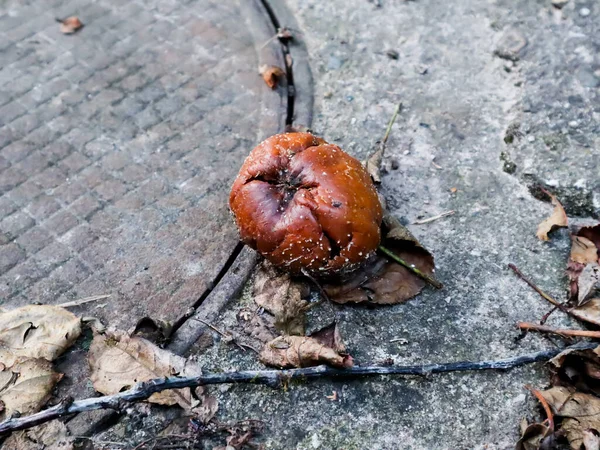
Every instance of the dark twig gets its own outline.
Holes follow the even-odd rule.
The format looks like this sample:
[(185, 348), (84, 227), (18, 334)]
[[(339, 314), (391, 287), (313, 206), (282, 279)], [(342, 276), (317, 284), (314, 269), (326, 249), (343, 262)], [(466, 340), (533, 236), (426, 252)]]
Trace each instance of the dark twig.
[(430, 276), (426, 274), (417, 268), (411, 265), (398, 256), (393, 252), (385, 247), (380, 245), (378, 249), (387, 256), (413, 273), (436, 288), (439, 289), (443, 288), (443, 284), (437, 280)]
[(554, 306), (540, 319), (540, 325), (544, 325), (550, 316), (550, 315), (554, 313), (558, 308), (557, 306)]
[(534, 283), (523, 274), (514, 264), (511, 263), (507, 266), (514, 271), (516, 275), (520, 277), (524, 281), (532, 288), (542, 297), (557, 308), (566, 313), (571, 314), (568, 308), (543, 291)]
[(583, 330), (567, 329), (556, 329), (548, 326), (535, 324), (536, 323), (522, 322), (518, 322), (517, 327), (522, 330), (530, 330), (542, 332), (555, 334), (568, 337), (587, 337), (591, 338), (600, 339), (600, 331)]
[(207, 385), (239, 383), (275, 385), (292, 379), (337, 378), (351, 378), (365, 376), (390, 375), (410, 375), (427, 376), (431, 374), (461, 371), (496, 370), (506, 370), (527, 364), (549, 360), (565, 350), (574, 349), (581, 350), (595, 348), (597, 343), (584, 342), (562, 349), (553, 349), (496, 361), (459, 362), (408, 366), (357, 366), (347, 369), (337, 369), (322, 365), (314, 367), (284, 370), (243, 371), (207, 374), (194, 377), (168, 377), (155, 379), (136, 384), (132, 389), (111, 395), (84, 399), (72, 402), (68, 407), (58, 405), (28, 416), (11, 418), (0, 423), (0, 435), (10, 432), (29, 428), (69, 414), (101, 409), (119, 408), (123, 404), (145, 400), (154, 393), (170, 389), (177, 389)]
[(316, 286), (320, 294), (325, 301), (329, 302), (329, 298), (327, 294), (321, 284), (309, 273), (304, 269), (302, 269), (301, 272), (309, 281), (311, 281), (314, 286)]

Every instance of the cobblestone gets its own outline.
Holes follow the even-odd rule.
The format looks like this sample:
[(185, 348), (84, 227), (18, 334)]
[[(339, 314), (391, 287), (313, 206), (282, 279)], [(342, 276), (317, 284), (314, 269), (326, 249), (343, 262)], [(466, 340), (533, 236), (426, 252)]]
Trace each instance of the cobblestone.
[[(258, 60), (251, 32), (240, 25), (242, 13), (237, 2), (224, 4), (215, 0), (156, 2), (98, 0), (59, 0), (41, 3), (9, 0), (0, 4), (0, 50), (3, 56), (0, 71), (0, 300), (9, 307), (32, 301), (52, 303), (98, 294), (111, 294), (110, 307), (98, 312), (102, 319), (126, 329), (144, 315), (175, 321), (196, 301), (218, 273), (236, 242), (236, 234), (226, 209), (227, 187), (258, 133), (261, 113), (267, 108), (268, 95), (278, 105), (278, 94), (268, 91), (257, 74)], [(79, 16), (86, 26), (73, 36), (62, 35), (54, 17)], [(212, 164), (226, 152), (229, 164)]]

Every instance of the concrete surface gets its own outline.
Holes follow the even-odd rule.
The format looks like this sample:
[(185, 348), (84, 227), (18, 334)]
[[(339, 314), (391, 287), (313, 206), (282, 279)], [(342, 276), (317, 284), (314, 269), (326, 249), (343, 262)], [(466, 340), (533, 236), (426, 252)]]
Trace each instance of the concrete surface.
[[(125, 329), (147, 315), (175, 321), (181, 318), (211, 284), (235, 248), (237, 236), (227, 208), (227, 191), (240, 162), (258, 139), (282, 130), (286, 107), (279, 92), (268, 90), (258, 73), (259, 63), (267, 62), (277, 44), (264, 45), (272, 34), (264, 32), (266, 19), (252, 11), (253, 6), (245, 3), (204, 1), (157, 1), (139, 2), (64, 0), (48, 2), (1, 1), (0, 5), (0, 291), (1, 302), (10, 307), (33, 302), (58, 303), (100, 294), (111, 294), (103, 309), (96, 304), (79, 308), (79, 313), (96, 315)], [(85, 27), (74, 35), (61, 35), (55, 17), (79, 16)]]
[[(315, 131), (357, 156), (364, 157), (382, 133), (397, 101), (406, 105), (391, 135), (386, 163), (390, 169), (383, 181), (383, 191), (393, 211), (407, 223), (452, 209), (456, 215), (427, 225), (409, 227), (436, 256), (439, 277), (445, 284), (444, 291), (427, 290), (415, 300), (391, 308), (339, 307), (330, 305), (313, 313), (312, 326), (318, 326), (339, 315), (349, 348), (361, 363), (391, 358), (397, 363), (408, 363), (499, 358), (545, 348), (552, 344), (533, 334), (517, 342), (516, 320), (538, 320), (549, 307), (505, 266), (512, 261), (557, 298), (564, 298), (566, 283), (564, 272), (569, 243), (565, 231), (548, 243), (538, 241), (534, 234), (538, 223), (550, 213), (552, 207), (533, 198), (522, 172), (529, 171), (542, 180), (556, 179), (563, 186), (573, 186), (581, 178), (582, 188), (598, 193), (597, 101), (598, 71), (597, 49), (598, 3), (570, 1), (558, 18), (549, 1), (469, 1), (446, 3), (424, 0), (413, 2), (381, 1), (381, 8), (369, 1), (325, 2), (293, 0), (289, 2), (307, 42), (315, 81)], [(537, 415), (537, 407), (522, 385), (544, 386), (548, 380), (542, 364), (502, 373), (444, 375), (427, 380), (394, 378), (342, 383), (323, 382), (291, 387), (287, 392), (236, 386), (220, 394), (220, 418), (258, 418), (269, 424), (264, 438), (267, 448), (328, 449), (511, 449), (517, 440), (519, 418)], [(235, 357), (226, 343), (205, 352), (206, 368), (224, 370), (257, 365)], [(548, 160), (536, 141), (556, 128), (566, 132), (560, 158)], [(516, 121), (522, 121), (525, 136), (510, 146), (503, 142), (507, 128)], [(518, 173), (507, 174), (499, 155), (508, 151), (516, 159)], [(495, 50), (517, 51), (517, 63), (494, 55)], [(234, 312), (225, 314), (219, 327), (235, 327)], [(572, 325), (568, 319), (557, 314), (550, 322), (554, 325)], [(578, 96), (577, 107), (563, 107), (570, 95)], [(333, 389), (341, 395), (337, 402), (326, 399)], [(598, 214), (598, 207), (592, 204), (583, 215)], [(408, 345), (389, 343), (394, 338), (407, 338)], [(399, 52), (397, 61), (385, 55), (388, 49)], [(567, 126), (573, 119), (580, 121), (577, 128)]]
[[(551, 213), (551, 206), (533, 197), (531, 185), (539, 182), (565, 196), (568, 211), (583, 221), (598, 216), (598, 89), (600, 82), (598, 51), (599, 6), (595, 1), (569, 1), (561, 12), (553, 8), (549, 0), (466, 0), (461, 2), (368, 0), (329, 1), (287, 0), (310, 56), (315, 93), (313, 130), (361, 159), (382, 136), (397, 101), (405, 105), (389, 140), (382, 190), (392, 211), (407, 223), (453, 209), (456, 215), (424, 225), (410, 225), (410, 229), (436, 257), (437, 273), (446, 286), (441, 292), (427, 288), (420, 296), (402, 305), (376, 308), (323, 304), (311, 312), (309, 328), (314, 329), (338, 317), (349, 350), (359, 364), (390, 359), (399, 364), (502, 358), (551, 347), (551, 342), (532, 334), (517, 342), (516, 320), (538, 320), (549, 307), (505, 266), (512, 261), (556, 298), (564, 298), (567, 285), (564, 271), (569, 245), (568, 234), (561, 230), (547, 244), (534, 237), (537, 224)], [(543, 365), (532, 365), (504, 373), (452, 374), (428, 378), (385, 378), (339, 382), (323, 381), (289, 386), (286, 391), (245, 385), (211, 389), (220, 401), (219, 420), (260, 419), (267, 425), (259, 440), (269, 449), (481, 449), (494, 450), (514, 448), (520, 417), (538, 417), (537, 406), (522, 385), (544, 386), (548, 379)], [(94, 437), (97, 441), (119, 441), (132, 446), (164, 428), (176, 413), (142, 406), (129, 409), (118, 424)], [(251, 352), (243, 353), (214, 334), (192, 348), (208, 372), (262, 367)], [(252, 302), (247, 289), (244, 295), (229, 304), (214, 325), (238, 332), (236, 312)], [(555, 313), (549, 325), (574, 326), (570, 319)], [(249, 144), (255, 137), (239, 130), (239, 140)], [(242, 162), (233, 157), (222, 164), (236, 168)], [(387, 56), (388, 49), (397, 52), (397, 60)], [(246, 127), (242, 115), (234, 124)], [(337, 390), (337, 401), (326, 398)], [(205, 447), (210, 449), (217, 441), (208, 440)], [(389, 342), (402, 337), (408, 343)], [(176, 259), (187, 262), (183, 254)]]

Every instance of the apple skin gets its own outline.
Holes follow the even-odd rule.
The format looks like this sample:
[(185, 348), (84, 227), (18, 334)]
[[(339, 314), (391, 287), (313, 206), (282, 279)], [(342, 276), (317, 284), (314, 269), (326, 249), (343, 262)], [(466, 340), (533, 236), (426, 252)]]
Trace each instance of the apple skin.
[(375, 253), (380, 241), (380, 228), (383, 211), (374, 185), (363, 165), (338, 147), (308, 133), (287, 133), (272, 136), (254, 148), (243, 164), (231, 190), (229, 204), (239, 229), (241, 240), (279, 268), (292, 273), (307, 273), (317, 277), (351, 272)]

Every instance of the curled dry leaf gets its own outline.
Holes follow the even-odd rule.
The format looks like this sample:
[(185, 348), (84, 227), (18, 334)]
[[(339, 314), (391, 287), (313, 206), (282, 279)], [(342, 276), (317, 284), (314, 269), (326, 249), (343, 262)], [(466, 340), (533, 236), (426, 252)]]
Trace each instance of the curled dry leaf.
[(553, 373), (553, 384), (560, 386), (572, 386), (578, 391), (600, 395), (600, 347), (592, 350), (567, 350), (562, 352), (550, 361)]
[(53, 371), (51, 362), (41, 358), (18, 358), (12, 360), (10, 365), (2, 361), (3, 368), (0, 372), (0, 399), (4, 408), (0, 413), (0, 419), (3, 420), (17, 411), (22, 414), (29, 414), (39, 411), (49, 398), (54, 387), (63, 376)]
[(545, 190), (544, 192), (549, 196), (554, 207), (553, 214), (539, 224), (537, 232), (537, 237), (542, 240), (547, 241), (549, 240), (548, 234), (558, 228), (563, 228), (568, 226), (568, 219), (563, 207), (556, 197)]
[(363, 163), (369, 174), (374, 182), (378, 184), (381, 183), (381, 167), (383, 159), (384, 152), (385, 146), (382, 144), (380, 144), (379, 148)]
[(75, 315), (63, 308), (49, 305), (28, 305), (23, 307), (7, 311), (0, 314), (0, 345), (16, 356), (35, 358), (43, 358), (51, 361), (55, 359), (74, 343), (81, 333), (80, 320)]
[(310, 304), (301, 297), (309, 295), (309, 290), (306, 284), (293, 280), (290, 274), (279, 271), (269, 261), (263, 261), (259, 266), (255, 279), (253, 294), (255, 303), (270, 313), (275, 317), (274, 325), (281, 333), (289, 335), (304, 335), (306, 311)]
[(308, 367), (322, 364), (326, 364), (334, 367), (343, 368), (352, 367), (353, 363), (352, 357), (347, 354), (345, 345), (342, 340), (336, 322), (308, 336), (281, 336), (266, 344), (260, 354), (260, 359), (264, 364), (280, 368)]
[(343, 368), (352, 367), (353, 363), (352, 358), (347, 355), (341, 355), (333, 349), (322, 344), (316, 339), (311, 337), (289, 336), (281, 336), (266, 344), (260, 354), (260, 361), (266, 365), (277, 367), (281, 369), (299, 367), (308, 367), (322, 364), (326, 364), (334, 367)]
[(558, 386), (541, 392), (552, 409), (555, 416), (563, 418), (560, 431), (566, 436), (572, 450), (580, 450), (584, 443), (585, 432), (591, 430), (600, 431), (600, 398), (594, 396), (589, 394), (578, 392), (571, 388)]
[(576, 233), (571, 236), (572, 245), (567, 270), (570, 282), (570, 301), (578, 306), (582, 305), (589, 301), (594, 295), (600, 284), (600, 268), (599, 264), (600, 248), (600, 224), (593, 227), (583, 227)]
[[(123, 332), (111, 331), (104, 334), (95, 334), (88, 355), (91, 372), (90, 378), (95, 389), (103, 394), (110, 395), (132, 387), (137, 383), (156, 378), (180, 375), (185, 376), (201, 375), (201, 371), (198, 365), (190, 362), (183, 358), (159, 347), (147, 340), (136, 336), (129, 336)], [(194, 396), (189, 388), (162, 391), (152, 395), (147, 401), (163, 405), (173, 405), (177, 404), (186, 410), (197, 414), (198, 418), (206, 422), (213, 417), (217, 409), (216, 400), (205, 393), (204, 388), (196, 388)]]
[(62, 422), (55, 420), (26, 430), (13, 433), (9, 437), (3, 444), (3, 448), (14, 450), (71, 450), (75, 449), (73, 440), (68, 434), (67, 428)]
[(61, 33), (66, 34), (72, 34), (79, 30), (83, 27), (83, 24), (77, 16), (72, 16), (60, 21), (61, 24), (60, 29)]
[(516, 446), (516, 450), (539, 450), (542, 448), (552, 448), (550, 447), (541, 447), (544, 445), (550, 440), (554, 438), (553, 436), (548, 436), (549, 429), (545, 424), (537, 423), (527, 424), (525, 420), (525, 426), (522, 426), (521, 432), (521, 436)]
[[(368, 302), (378, 304), (394, 304), (403, 302), (417, 295), (427, 283), (404, 267), (382, 255), (376, 255), (353, 275), (350, 280), (343, 280), (339, 282), (326, 284), (324, 288), (331, 300), (337, 303), (360, 302)], [(386, 213), (383, 218), (382, 233), (382, 245), (390, 250), (409, 264), (413, 265), (422, 272), (430, 276), (434, 275), (434, 258), (400, 222), (390, 214)]]
[(280, 68), (276, 66), (270, 65), (272, 66), (263, 65), (259, 68), (259, 72), (265, 82), (269, 88), (274, 89), (277, 87), (279, 80), (285, 77), (285, 72)]
[(158, 319), (154, 319), (149, 317), (144, 317), (139, 320), (134, 328), (129, 334), (138, 336), (144, 338), (161, 346), (167, 342), (171, 335), (173, 330), (173, 325), (169, 322)]
[(335, 321), (321, 329), (314, 332), (309, 336), (316, 340), (323, 345), (330, 348), (334, 349), (338, 354), (343, 355), (348, 355), (347, 350), (345, 345), (341, 337), (337, 321)]

